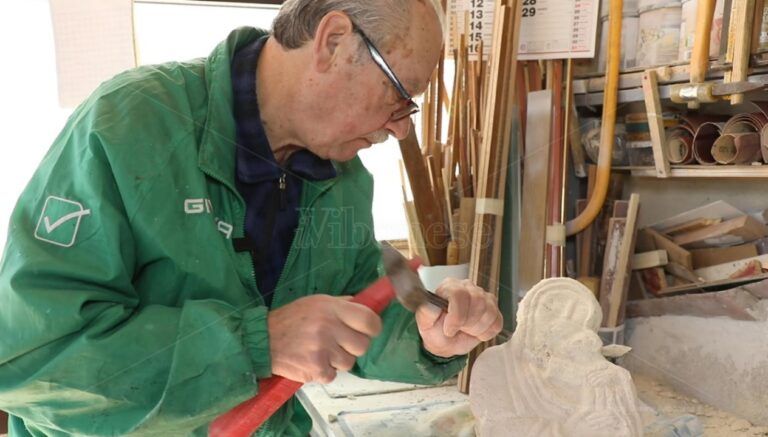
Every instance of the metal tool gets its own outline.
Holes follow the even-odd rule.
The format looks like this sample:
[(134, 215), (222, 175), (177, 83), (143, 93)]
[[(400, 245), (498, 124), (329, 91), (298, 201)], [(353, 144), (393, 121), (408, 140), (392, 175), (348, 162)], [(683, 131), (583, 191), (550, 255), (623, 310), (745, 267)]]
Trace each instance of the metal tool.
[(721, 83), (719, 82), (706, 82), (695, 84), (689, 83), (672, 85), (670, 98), (673, 102), (678, 103), (696, 102), (707, 103), (715, 102), (733, 94), (741, 94), (766, 88), (766, 83), (742, 81), (740, 82)]
[(399, 302), (409, 311), (414, 312), (422, 305), (427, 302), (431, 303), (443, 310), (448, 310), (448, 301), (441, 297), (425, 289), (424, 285), (418, 275), (413, 269), (409, 268), (409, 260), (387, 242), (382, 242), (382, 254), (385, 270), (393, 285), (395, 294)]
[[(386, 275), (352, 298), (352, 302), (362, 304), (380, 314), (395, 296), (409, 311), (414, 311), (423, 304), (429, 302), (444, 310), (448, 309), (448, 301), (426, 290), (419, 277), (415, 272), (421, 264), (420, 260), (408, 260), (385, 241), (382, 245), (382, 254)], [(259, 381), (259, 393), (254, 397), (242, 403), (213, 421), (209, 428), (209, 437), (246, 437), (251, 435), (273, 414), (299, 390), (303, 384), (280, 376), (273, 376)]]

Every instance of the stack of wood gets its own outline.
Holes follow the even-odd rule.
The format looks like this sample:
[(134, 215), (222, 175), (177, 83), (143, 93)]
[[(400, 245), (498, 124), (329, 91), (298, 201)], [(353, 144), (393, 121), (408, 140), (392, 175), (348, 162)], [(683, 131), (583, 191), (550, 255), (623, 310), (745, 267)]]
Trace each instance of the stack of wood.
[[(605, 204), (593, 223), (576, 236), (576, 250), (578, 263), (575, 273), (577, 279), (591, 289), (601, 304), (603, 315), (602, 328), (617, 329), (624, 323), (625, 307), (629, 295), (631, 278), (631, 267), (636, 244), (639, 244), (636, 224), (640, 206), (639, 194), (631, 194), (628, 200), (622, 200), (623, 180), (619, 174), (612, 174)], [(587, 190), (590, 197), (594, 188), (596, 168), (589, 165)], [(576, 203), (577, 213), (581, 212), (587, 203), (587, 199), (578, 199)]]
[[(470, 263), (470, 279), (479, 286), (498, 296), (498, 283), (501, 249), (501, 224), (513, 120), (513, 112), (517, 67), (517, 43), (521, 11), (519, 0), (497, 0), (495, 4), (493, 36), (488, 65), (483, 60), (481, 44), (477, 60), (470, 60), (467, 44), (468, 29), (456, 36), (458, 47), (453, 53), (455, 72), (451, 96), (449, 100), (442, 79), (444, 64), (442, 60), (425, 97), (422, 134), (425, 144), (420, 148), (414, 130), (400, 144), (413, 202), (406, 200), (411, 242), (415, 252), (431, 265)], [(464, 392), (468, 391), (471, 367), (475, 359), (487, 344), (470, 353), (467, 369), (460, 376), (459, 388)], [(448, 109), (447, 142), (441, 142), (443, 108)], [(463, 22), (470, 23), (467, 16)]]
[[(413, 200), (408, 199), (405, 176), (401, 174), (406, 211), (409, 228), (409, 242), (412, 254), (421, 257), (427, 265), (447, 265), (469, 263), (472, 250), (472, 234), (475, 212), (475, 191), (478, 183), (480, 151), (483, 117), (483, 98), (486, 88), (487, 62), (483, 61), (483, 48), (481, 43), (478, 55), (471, 60), (467, 43), (468, 28), (455, 36), (459, 47), (452, 52), (454, 76), (452, 91), (449, 98), (443, 78), (447, 63), (442, 58), (425, 94), (422, 113), (422, 143), (420, 147), (413, 127), (406, 139), (400, 142), (403, 163)], [(448, 117), (446, 142), (442, 141), (444, 111)], [(465, 24), (470, 21), (465, 17)]]
[(632, 265), (634, 271), (633, 297), (642, 298), (701, 290), (705, 287), (733, 284), (749, 279), (760, 279), (768, 276), (768, 229), (765, 224), (766, 214), (749, 215), (723, 201), (718, 201), (711, 204), (685, 212), (640, 230)]

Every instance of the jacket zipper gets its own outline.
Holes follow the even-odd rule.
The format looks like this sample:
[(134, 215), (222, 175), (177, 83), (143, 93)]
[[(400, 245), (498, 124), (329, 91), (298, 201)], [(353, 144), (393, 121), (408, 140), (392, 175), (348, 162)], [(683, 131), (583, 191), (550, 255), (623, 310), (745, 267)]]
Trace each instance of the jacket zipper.
[[(282, 171), (278, 181), (279, 197), (279, 206), (281, 211), (285, 209), (286, 205), (286, 190), (287, 186), (286, 179), (286, 172)], [(271, 423), (268, 419), (260, 428), (256, 434), (258, 437), (270, 435), (271, 430)], [(275, 288), (273, 291), (274, 294), (285, 270), (284, 268), (278, 280), (275, 284)], [(255, 261), (255, 257), (252, 256), (254, 281), (255, 281), (255, 274), (256, 268)], [(294, 247), (290, 247), (286, 260), (290, 257)], [(273, 294), (272, 301), (274, 305), (274, 296)], [(293, 246), (293, 242), (291, 242), (291, 246)], [(298, 229), (297, 234), (298, 236)]]
[(284, 210), (287, 204), (286, 197), (286, 185), (287, 187), (286, 178), (286, 174), (283, 170), (280, 176), (278, 181), (279, 191), (279, 201), (280, 211)]
[[(309, 211), (319, 196), (319, 193), (309, 200), (305, 206), (304, 204), (306, 200), (304, 197), (309, 195), (307, 194), (306, 189), (302, 189), (302, 197), (300, 200), (299, 223), (288, 253), (286, 259), (283, 269), (275, 285), (275, 290), (279, 289), (284, 280), (284, 277), (289, 269), (295, 256), (295, 252), (298, 250), (297, 248), (300, 244), (306, 229), (312, 217)], [(273, 296), (273, 304), (274, 302), (274, 298), (277, 296)]]

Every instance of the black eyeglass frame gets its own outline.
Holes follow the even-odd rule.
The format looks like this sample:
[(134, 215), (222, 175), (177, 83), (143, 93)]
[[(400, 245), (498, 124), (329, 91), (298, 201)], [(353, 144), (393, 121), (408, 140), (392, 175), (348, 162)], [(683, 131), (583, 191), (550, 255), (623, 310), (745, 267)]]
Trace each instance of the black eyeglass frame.
[(366, 45), (369, 53), (374, 63), (378, 66), (395, 88), (401, 97), (407, 103), (405, 107), (392, 113), (390, 121), (399, 121), (420, 111), (418, 104), (414, 102), (413, 98), (407, 91), (401, 82), (381, 54), (367, 35), (357, 26), (353, 25), (354, 31), (359, 34)]

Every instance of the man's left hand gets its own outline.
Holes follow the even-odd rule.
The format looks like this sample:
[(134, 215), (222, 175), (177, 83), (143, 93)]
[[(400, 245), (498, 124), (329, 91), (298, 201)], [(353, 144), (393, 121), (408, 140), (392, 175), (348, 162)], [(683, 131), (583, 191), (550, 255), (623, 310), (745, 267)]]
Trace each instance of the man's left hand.
[(442, 311), (434, 305), (428, 303), (420, 306), (416, 312), (415, 317), (424, 346), (432, 354), (443, 357), (449, 357), (466, 354), (481, 342), (494, 338), (501, 330), (503, 326), (503, 317), (498, 308), (495, 296), (475, 285), (469, 280), (460, 280), (448, 278), (441, 283), (435, 292), (449, 301), (449, 306), (447, 312)]

